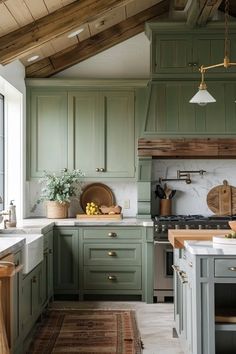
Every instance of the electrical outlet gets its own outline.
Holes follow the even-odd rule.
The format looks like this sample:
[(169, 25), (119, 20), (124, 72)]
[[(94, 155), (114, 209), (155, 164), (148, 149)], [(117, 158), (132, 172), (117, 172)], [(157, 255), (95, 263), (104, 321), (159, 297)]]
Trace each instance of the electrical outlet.
[(124, 201), (124, 209), (129, 209), (130, 207), (130, 201), (131, 200), (127, 199), (125, 200)]

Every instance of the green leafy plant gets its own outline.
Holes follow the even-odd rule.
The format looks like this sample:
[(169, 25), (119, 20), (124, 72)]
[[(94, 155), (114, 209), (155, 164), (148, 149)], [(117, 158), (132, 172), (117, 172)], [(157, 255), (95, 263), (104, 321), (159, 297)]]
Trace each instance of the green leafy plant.
[(43, 185), (41, 192), (41, 196), (39, 202), (44, 200), (51, 201), (57, 201), (61, 203), (70, 202), (70, 197), (79, 195), (81, 191), (82, 184), (80, 180), (84, 175), (81, 170), (74, 170), (70, 171), (64, 168), (59, 176), (54, 173), (49, 173), (44, 171), (43, 177), (39, 180)]

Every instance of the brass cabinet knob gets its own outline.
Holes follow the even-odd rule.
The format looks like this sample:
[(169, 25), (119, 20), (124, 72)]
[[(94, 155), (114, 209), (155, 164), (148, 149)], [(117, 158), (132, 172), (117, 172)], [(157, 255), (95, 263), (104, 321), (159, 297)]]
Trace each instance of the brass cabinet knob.
[(116, 252), (112, 251), (109, 251), (108, 254), (108, 256), (115, 257), (117, 255)]
[(192, 67), (193, 65), (192, 61), (191, 63), (190, 61), (188, 64), (189, 67)]
[(117, 277), (115, 276), (109, 275), (108, 278), (108, 280), (112, 281), (116, 281), (117, 279)]
[(35, 276), (33, 276), (32, 281), (32, 283), (36, 283), (37, 281), (37, 277)]
[(117, 234), (114, 232), (109, 232), (108, 235), (110, 237), (117, 237)]
[(105, 168), (100, 168), (100, 172), (105, 172)]
[(100, 169), (98, 168), (96, 168), (96, 172), (100, 172)]

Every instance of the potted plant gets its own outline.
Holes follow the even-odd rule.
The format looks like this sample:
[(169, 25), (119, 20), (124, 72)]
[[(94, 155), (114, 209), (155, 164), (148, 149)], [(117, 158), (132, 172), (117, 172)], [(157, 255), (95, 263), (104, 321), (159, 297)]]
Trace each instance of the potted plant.
[(63, 169), (60, 175), (56, 175), (55, 173), (49, 173), (45, 171), (40, 181), (44, 185), (41, 191), (40, 201), (46, 201), (47, 213), (47, 218), (67, 218), (68, 214), (68, 209), (71, 196), (77, 196), (80, 194), (82, 185), (80, 179), (84, 174), (79, 170), (74, 170), (70, 171), (67, 169)]

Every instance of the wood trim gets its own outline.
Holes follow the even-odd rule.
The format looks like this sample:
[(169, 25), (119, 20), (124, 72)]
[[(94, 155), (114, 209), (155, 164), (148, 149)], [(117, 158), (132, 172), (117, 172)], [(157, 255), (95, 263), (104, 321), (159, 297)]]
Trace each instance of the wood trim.
[(109, 79), (94, 80), (78, 79), (64, 79), (54, 78), (50, 79), (26, 79), (25, 81), (27, 87), (46, 87), (44, 86), (51, 87), (74, 87), (78, 88), (85, 87), (110, 87), (114, 88), (141, 87), (147, 87), (149, 80), (142, 79), (138, 80), (134, 79), (131, 80), (127, 79), (117, 79), (113, 80)]
[(83, 41), (77, 45), (72, 46), (56, 54), (30, 65), (26, 69), (26, 77), (49, 77), (67, 68), (93, 56), (127, 39), (144, 31), (145, 22), (151, 20), (168, 12), (170, 0), (164, 0), (159, 3), (123, 21), (118, 24), (107, 29)]
[(138, 144), (138, 156), (166, 157), (178, 158), (182, 157), (183, 158), (187, 157), (196, 158), (203, 157), (208, 158), (236, 158), (236, 139), (230, 138), (217, 138), (209, 139), (211, 138), (201, 139), (187, 139), (184, 138), (180, 139), (157, 139), (155, 140), (139, 139)]
[(132, 0), (80, 0), (63, 7), (54, 12), (35, 21), (12, 32), (1, 37), (0, 40), (0, 50), (1, 54), (0, 59), (0, 64), (6, 64), (16, 59), (25, 53), (37, 47), (54, 38), (72, 30), (77, 29), (86, 23), (96, 20), (106, 12), (121, 6), (124, 6)]

